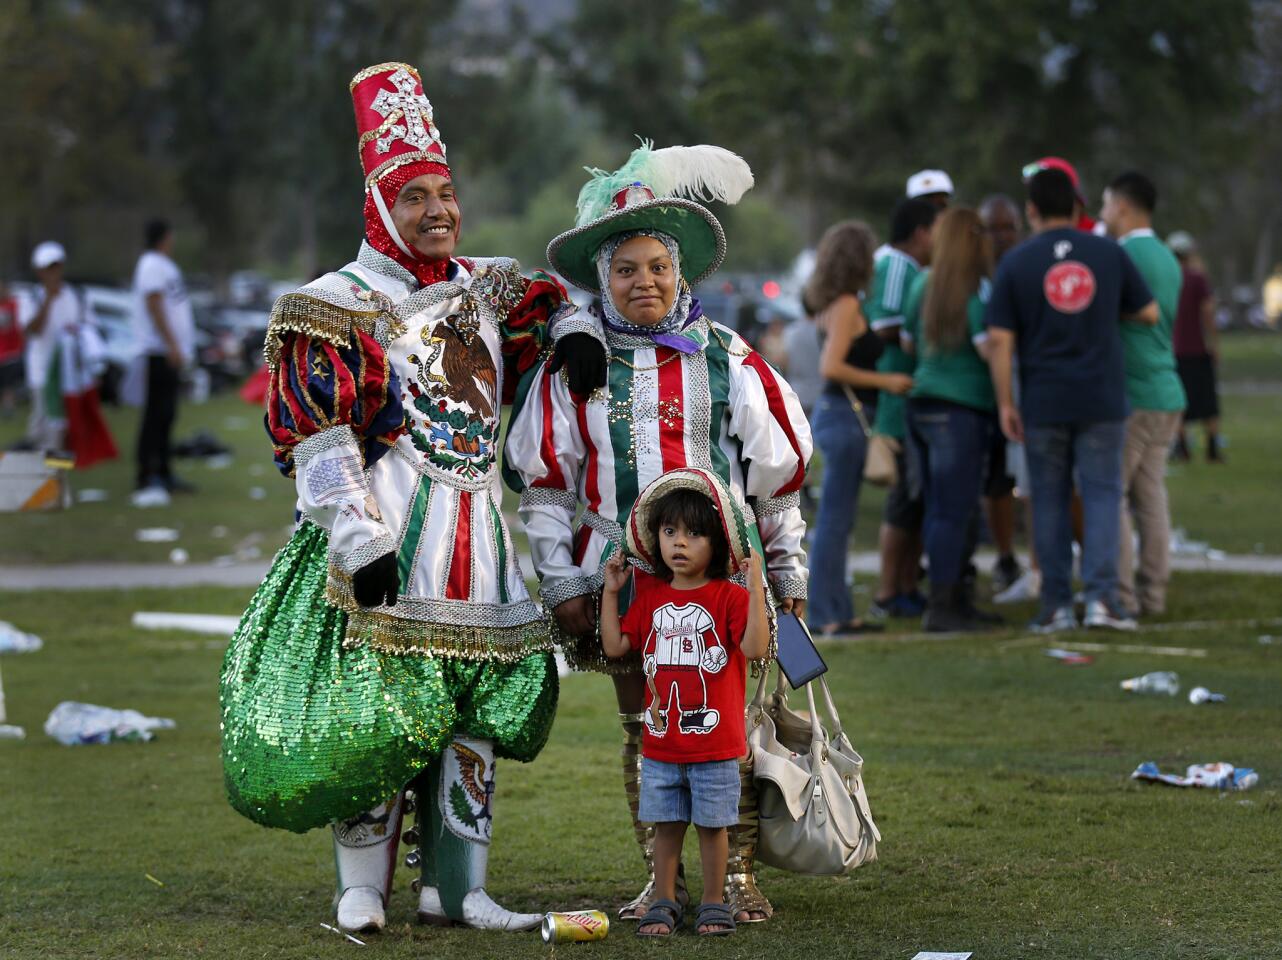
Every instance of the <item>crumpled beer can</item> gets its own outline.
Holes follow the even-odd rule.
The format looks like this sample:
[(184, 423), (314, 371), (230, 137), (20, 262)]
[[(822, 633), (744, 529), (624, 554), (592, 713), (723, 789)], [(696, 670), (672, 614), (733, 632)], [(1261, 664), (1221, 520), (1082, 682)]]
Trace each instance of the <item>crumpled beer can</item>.
[(545, 943), (566, 942), (581, 942), (601, 940), (607, 936), (609, 925), (609, 918), (604, 912), (597, 910), (574, 912), (549, 912), (544, 916), (541, 927), (542, 938)]

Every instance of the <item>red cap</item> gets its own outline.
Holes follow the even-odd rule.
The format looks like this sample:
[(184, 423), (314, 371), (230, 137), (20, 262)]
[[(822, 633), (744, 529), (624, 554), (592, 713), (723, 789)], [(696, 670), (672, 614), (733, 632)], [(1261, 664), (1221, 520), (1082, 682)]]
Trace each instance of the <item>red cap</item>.
[(1049, 169), (1059, 170), (1068, 176), (1078, 200), (1084, 204), (1086, 202), (1082, 194), (1079, 177), (1073, 165), (1068, 161), (1059, 157), (1050, 156), (1044, 157), (1025, 165), (1022, 172), (1025, 183), (1037, 173)]
[(357, 73), (349, 83), (359, 137), (359, 151), (367, 186), (372, 185), (389, 172), (406, 164), (423, 161), (446, 167), (445, 148), (433, 119), (433, 108), (425, 95), (418, 70), (408, 64), (393, 62), (368, 67)]

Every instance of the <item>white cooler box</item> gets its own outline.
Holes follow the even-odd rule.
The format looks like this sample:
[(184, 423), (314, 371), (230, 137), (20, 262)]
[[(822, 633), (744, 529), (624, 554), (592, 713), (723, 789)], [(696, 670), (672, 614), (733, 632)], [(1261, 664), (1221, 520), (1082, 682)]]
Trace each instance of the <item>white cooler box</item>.
[(49, 460), (44, 453), (26, 452), (0, 452), (0, 512), (10, 512), (61, 509), (70, 506), (70, 491), (66, 476), (69, 463)]

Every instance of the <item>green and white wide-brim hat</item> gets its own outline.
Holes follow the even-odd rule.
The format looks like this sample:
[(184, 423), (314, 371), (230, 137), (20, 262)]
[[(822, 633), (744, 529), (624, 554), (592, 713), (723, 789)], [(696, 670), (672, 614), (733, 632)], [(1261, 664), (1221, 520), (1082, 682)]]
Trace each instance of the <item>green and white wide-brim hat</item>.
[(590, 293), (601, 293), (595, 259), (602, 244), (612, 236), (625, 231), (645, 229), (659, 231), (674, 237), (680, 248), (682, 277), (693, 286), (708, 277), (719, 267), (726, 253), (725, 233), (715, 215), (696, 200), (736, 203), (754, 183), (751, 170), (742, 157), (713, 145), (675, 146), (656, 150), (645, 140), (622, 168), (613, 172), (587, 167), (593, 178), (581, 189), (577, 204), (576, 226), (554, 238), (546, 249), (549, 263), (565, 280)]
[(734, 575), (750, 555), (752, 548), (745, 505), (717, 476), (706, 470), (695, 468), (679, 468), (664, 473), (641, 491), (629, 515), (625, 535), (627, 551), (648, 563), (651, 570), (656, 569), (655, 561), (660, 555), (659, 546), (649, 528), (649, 520), (654, 507), (666, 494), (679, 489), (691, 489), (703, 494), (710, 499), (721, 521), (730, 550), (730, 557), (734, 568), (728, 572)]

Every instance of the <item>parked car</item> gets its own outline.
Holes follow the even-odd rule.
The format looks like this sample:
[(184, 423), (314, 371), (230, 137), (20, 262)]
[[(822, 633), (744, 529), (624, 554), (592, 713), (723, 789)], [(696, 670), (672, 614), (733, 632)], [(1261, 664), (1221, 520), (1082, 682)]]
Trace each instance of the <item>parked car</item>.
[(231, 386), (237, 386), (262, 362), (262, 348), (270, 314), (267, 310), (234, 307), (220, 304), (198, 306), (194, 311), (198, 334), (204, 339), (198, 349), (197, 359), (200, 366), (207, 371), (211, 379), (210, 388), (215, 391)]

